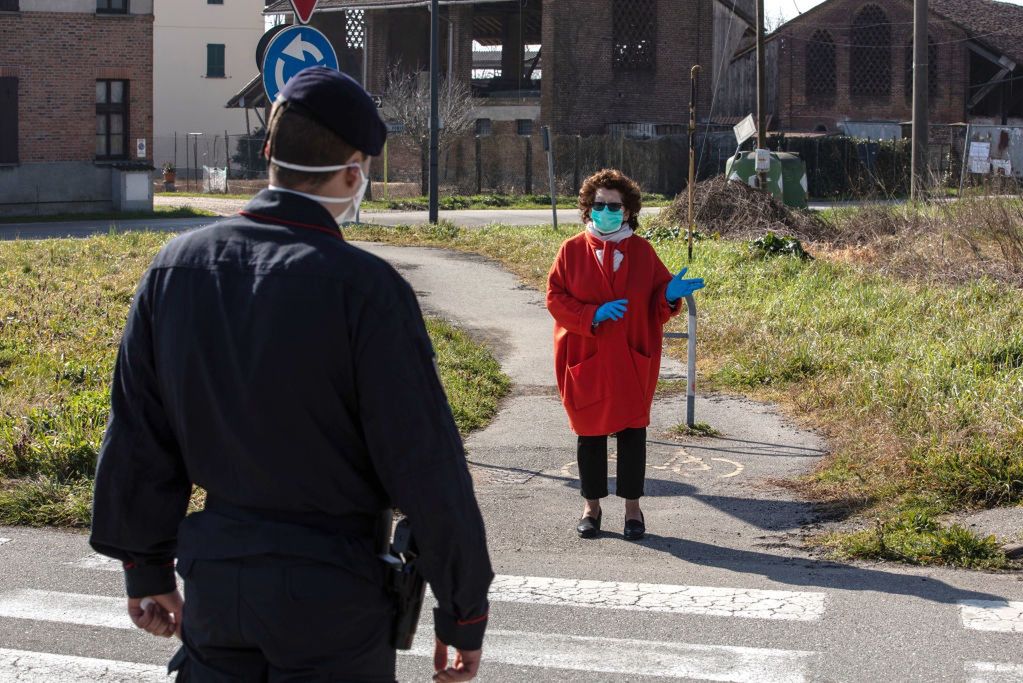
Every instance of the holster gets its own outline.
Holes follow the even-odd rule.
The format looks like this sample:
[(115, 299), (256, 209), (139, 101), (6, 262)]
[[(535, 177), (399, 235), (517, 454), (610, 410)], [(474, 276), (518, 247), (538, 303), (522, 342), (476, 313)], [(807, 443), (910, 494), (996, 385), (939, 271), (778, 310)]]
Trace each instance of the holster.
[(384, 515), (386, 519), (387, 539), (386, 550), (379, 555), (389, 569), (386, 584), (395, 601), (395, 614), (392, 632), (392, 645), (398, 650), (411, 650), (425, 597), (426, 584), (417, 567), (418, 553), (409, 520), (405, 517), (395, 526), (392, 540), (390, 533), (392, 513), (388, 510)]

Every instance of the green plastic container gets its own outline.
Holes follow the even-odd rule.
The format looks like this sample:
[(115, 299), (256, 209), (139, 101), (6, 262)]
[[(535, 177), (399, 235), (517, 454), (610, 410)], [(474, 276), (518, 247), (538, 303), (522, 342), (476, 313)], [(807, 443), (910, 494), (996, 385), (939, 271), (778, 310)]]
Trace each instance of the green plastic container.
[[(805, 164), (797, 154), (781, 152), (771, 152), (771, 168), (768, 174), (768, 188), (774, 197), (788, 206), (798, 208), (807, 208), (807, 178)], [(725, 173), (727, 178), (756, 186), (755, 152), (741, 152), (727, 161)]]

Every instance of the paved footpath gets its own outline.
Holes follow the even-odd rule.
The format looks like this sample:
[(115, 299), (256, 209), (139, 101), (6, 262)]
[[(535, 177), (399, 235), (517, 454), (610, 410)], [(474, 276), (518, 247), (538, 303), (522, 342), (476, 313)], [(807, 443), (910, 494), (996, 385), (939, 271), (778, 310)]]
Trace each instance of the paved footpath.
[[(414, 285), (427, 312), (450, 319), (491, 344), (515, 387), (492, 425), (467, 439), (471, 468), (486, 520), (497, 578), (492, 591), (493, 610), (481, 681), (963, 681), (1023, 681), (1023, 581), (1020, 576), (831, 562), (808, 557), (798, 546), (799, 531), (819, 519), (816, 510), (770, 482), (808, 470), (827, 448), (816, 435), (794, 428), (769, 406), (727, 397), (700, 397), (696, 417), (724, 432), (722, 437), (680, 442), (663, 435), (682, 418), (684, 399), (668, 396), (657, 399), (650, 433), (646, 514), (650, 534), (639, 544), (621, 539), (622, 508), (616, 499), (606, 501), (602, 538), (580, 541), (572, 530), (581, 510), (574, 461), (574, 441), (557, 398), (551, 364), (551, 322), (540, 295), (482, 258), (435, 250), (362, 245), (394, 263)], [(124, 614), (119, 567), (90, 553), (81, 533), (0, 528), (0, 605), (0, 681), (167, 681), (160, 669), (175, 646), (132, 630)], [(398, 660), (401, 681), (429, 681), (430, 625), (424, 620), (415, 649)], [(663, 377), (680, 377), (683, 365), (670, 361), (662, 371)]]

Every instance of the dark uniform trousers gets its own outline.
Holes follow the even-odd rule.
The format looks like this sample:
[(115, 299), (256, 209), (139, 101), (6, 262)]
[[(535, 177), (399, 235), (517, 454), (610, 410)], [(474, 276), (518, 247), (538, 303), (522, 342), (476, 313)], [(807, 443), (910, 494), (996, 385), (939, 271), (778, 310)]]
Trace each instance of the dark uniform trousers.
[(178, 572), (184, 580), (183, 647), (169, 667), (179, 673), (178, 681), (205, 683), (251, 682), (296, 683), (393, 683), (395, 679), (395, 651), (390, 640), (396, 605), (384, 587), (385, 567), (373, 552), (372, 518), (331, 519), (324, 517), (256, 511), (227, 504), (210, 496), (204, 511), (189, 516), (180, 526)]
[(294, 559), (266, 557), (231, 560), (196, 560), (182, 572), (186, 597), (183, 634), (184, 646), (172, 666), (180, 665), (177, 681), (205, 683), (252, 682), (297, 683), (328, 682), (395, 682), (395, 652), (390, 642), (394, 603), (381, 587), (354, 577), (343, 568), (321, 563), (296, 563)]

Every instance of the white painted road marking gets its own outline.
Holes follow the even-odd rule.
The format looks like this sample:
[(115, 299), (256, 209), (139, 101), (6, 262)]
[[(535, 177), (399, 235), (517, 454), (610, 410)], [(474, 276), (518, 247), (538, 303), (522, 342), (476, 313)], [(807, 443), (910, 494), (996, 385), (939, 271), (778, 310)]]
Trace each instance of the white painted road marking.
[(155, 666), (116, 661), (18, 650), (0, 649), (0, 682), (39, 683), (58, 681), (62, 683), (90, 683), (97, 680), (106, 683), (128, 683), (170, 680), (165, 666)]
[[(496, 630), (487, 629), (484, 662), (599, 673), (722, 681), (768, 683), (796, 683), (810, 679), (808, 669), (819, 656), (814, 652), (691, 644)], [(432, 657), (434, 639), (431, 628), (419, 634), (412, 656)]]
[(78, 568), (92, 570), (115, 571), (122, 571), (123, 565), (120, 561), (98, 554), (93, 554), (70, 564)]
[(782, 620), (811, 621), (821, 619), (825, 608), (825, 593), (633, 583), (515, 576), (496, 576), (489, 597), (491, 601), (591, 608)]
[(1017, 683), (1023, 680), (1023, 665), (1007, 663), (979, 662), (967, 662), (965, 666), (967, 678), (967, 683)]
[(975, 630), (1000, 632), (1023, 633), (1023, 601), (985, 600), (970, 600), (959, 602), (962, 620), (964, 627)]
[(135, 629), (127, 613), (127, 603), (125, 598), (119, 598), (28, 589), (0, 593), (0, 617), (34, 620), (123, 629)]

